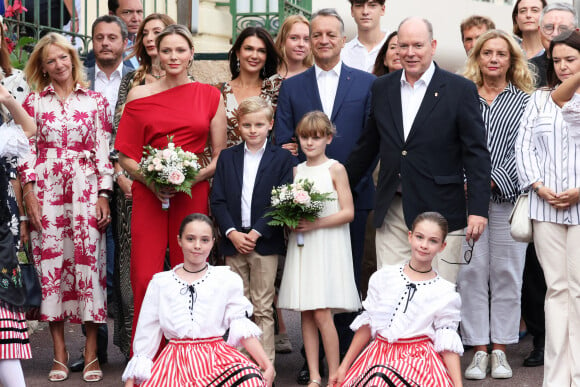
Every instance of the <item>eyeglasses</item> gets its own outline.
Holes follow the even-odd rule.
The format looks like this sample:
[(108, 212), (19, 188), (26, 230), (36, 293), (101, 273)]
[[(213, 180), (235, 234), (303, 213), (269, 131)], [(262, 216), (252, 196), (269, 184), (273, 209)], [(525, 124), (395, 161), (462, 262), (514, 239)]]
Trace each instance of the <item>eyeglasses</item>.
[(563, 33), (572, 31), (575, 28), (570, 26), (562, 25), (556, 26), (553, 24), (546, 24), (541, 27), (543, 32), (548, 35), (550, 35), (556, 30), (558, 35)]
[[(471, 261), (474, 247), (475, 241), (474, 239), (469, 239), (467, 242), (469, 249), (467, 249), (464, 253), (463, 258), (465, 262), (451, 262), (444, 259), (440, 259), (443, 261), (449, 264), (464, 265), (468, 265)], [(464, 235), (448, 235), (448, 237), (451, 236), (466, 236)]]

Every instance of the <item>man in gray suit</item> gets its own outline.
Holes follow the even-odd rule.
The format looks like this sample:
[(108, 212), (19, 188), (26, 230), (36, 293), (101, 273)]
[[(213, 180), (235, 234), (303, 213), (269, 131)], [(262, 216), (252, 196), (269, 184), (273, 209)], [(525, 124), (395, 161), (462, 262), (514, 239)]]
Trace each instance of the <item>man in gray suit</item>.
[[(93, 48), (95, 56), (95, 65), (86, 68), (86, 76), (89, 83), (89, 88), (102, 94), (108, 100), (111, 120), (113, 119), (120, 84), (123, 76), (132, 70), (123, 63), (123, 56), (127, 43), (128, 30), (126, 25), (119, 17), (112, 15), (105, 15), (96, 19), (92, 26)], [(112, 307), (113, 280), (114, 270), (114, 242), (111, 224), (108, 226), (106, 235), (107, 243), (107, 291), (110, 311)], [(99, 328), (97, 344), (97, 352), (100, 364), (107, 363), (107, 352), (108, 334), (107, 325), (103, 324)], [(79, 359), (71, 364), (71, 371), (76, 372), (82, 371), (84, 367), (84, 359), (82, 355)]]

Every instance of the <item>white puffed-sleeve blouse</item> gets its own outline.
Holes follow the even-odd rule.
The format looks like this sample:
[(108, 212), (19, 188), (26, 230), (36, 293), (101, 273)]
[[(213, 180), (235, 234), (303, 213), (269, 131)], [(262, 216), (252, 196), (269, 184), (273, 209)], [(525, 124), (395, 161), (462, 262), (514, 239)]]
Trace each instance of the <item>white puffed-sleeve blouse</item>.
[(244, 295), (242, 279), (227, 266), (216, 267), (209, 265), (205, 276), (191, 284), (184, 282), (174, 271), (183, 265), (179, 264), (172, 270), (156, 274), (149, 283), (140, 314), (133, 344), (134, 355), (128, 364), (123, 375), (123, 380), (130, 378), (146, 380), (150, 374), (153, 363), (152, 360), (158, 349), (163, 335), (168, 339), (205, 338), (223, 336), (229, 328), (228, 344), (238, 347), (242, 338), (261, 336), (261, 331), (248, 317), (252, 315), (253, 309), (252, 305)]
[(457, 330), (460, 319), (461, 299), (453, 284), (438, 276), (428, 281), (411, 281), (403, 271), (404, 265), (399, 266), (386, 266), (372, 275), (370, 279), (367, 297), (363, 304), (364, 311), (351, 323), (351, 330), (356, 330), (362, 326), (369, 325), (373, 336), (380, 335), (392, 343), (401, 339), (426, 336), (431, 339), (437, 352), (449, 351), (463, 354), (463, 347)]

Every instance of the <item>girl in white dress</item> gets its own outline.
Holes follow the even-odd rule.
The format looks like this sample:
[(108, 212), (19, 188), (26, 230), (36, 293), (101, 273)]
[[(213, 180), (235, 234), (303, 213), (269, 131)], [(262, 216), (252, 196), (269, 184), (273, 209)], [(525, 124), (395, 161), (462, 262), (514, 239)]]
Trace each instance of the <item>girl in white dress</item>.
[[(182, 386), (200, 387), (219, 386), (233, 386), (254, 387), (271, 386), (274, 376), (274, 369), (257, 338), (261, 333), (258, 327), (248, 319), (252, 312), (252, 304), (244, 296), (242, 279), (226, 266), (218, 267), (211, 266), (206, 262), (216, 239), (211, 219), (202, 214), (190, 214), (183, 220), (179, 232), (178, 241), (184, 256), (184, 263), (176, 266), (173, 270), (156, 274), (149, 283), (139, 318), (133, 345), (134, 354), (123, 374), (126, 387), (140, 383), (141, 387)], [(248, 352), (258, 363), (260, 368), (233, 347), (242, 344)], [(153, 360), (163, 336), (169, 341), (157, 359)], [(228, 343), (221, 338), (229, 327)]]
[[(435, 212), (421, 213), (415, 220), (408, 237), (411, 247), (411, 257), (408, 263), (398, 266), (385, 266), (371, 276), (367, 298), (363, 303), (364, 310), (351, 325), (351, 329), (356, 330), (352, 343), (339, 368), (336, 379), (328, 381), (330, 386), (366, 386), (461, 387), (462, 383), (459, 357), (463, 352), (463, 347), (457, 332), (460, 316), (461, 299), (453, 284), (440, 277), (432, 268), (432, 259), (446, 247), (445, 238), (447, 234), (447, 222), (443, 216)], [(358, 355), (369, 342), (371, 338), (375, 338), (362, 353)]]
[[(354, 218), (354, 207), (345, 167), (335, 160), (328, 159), (325, 153), (326, 146), (332, 141), (335, 129), (326, 115), (318, 110), (305, 115), (295, 131), (307, 160), (296, 167), (294, 180), (308, 178), (314, 182), (314, 187), (321, 193), (331, 192), (334, 200), (325, 202), (320, 216), (313, 222), (302, 219), (289, 238), (288, 249), (278, 301), (280, 308), (291, 309), (301, 311), (302, 330), (305, 352), (311, 379), (309, 386), (321, 386), (321, 378), (319, 370), (319, 331), (322, 340), (331, 378), (335, 377), (339, 363), (339, 345), (338, 336), (332, 317), (334, 311), (346, 312), (359, 310), (361, 305), (355, 284), (348, 223)], [(304, 246), (298, 247), (296, 238), (296, 231), (304, 234)]]

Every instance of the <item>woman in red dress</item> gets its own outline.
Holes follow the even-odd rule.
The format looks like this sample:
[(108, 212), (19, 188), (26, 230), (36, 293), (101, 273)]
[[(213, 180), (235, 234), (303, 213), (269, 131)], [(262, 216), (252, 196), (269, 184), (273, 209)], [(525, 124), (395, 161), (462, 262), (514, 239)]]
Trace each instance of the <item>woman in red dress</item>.
[[(211, 86), (191, 81), (188, 75), (193, 59), (193, 44), (190, 32), (182, 25), (170, 25), (155, 39), (161, 66), (166, 72), (166, 77), (157, 82), (134, 87), (129, 93), (117, 134), (115, 147), (119, 152), (119, 163), (133, 178), (132, 192), (133, 196), (131, 266), (131, 280), (134, 296), (134, 318), (137, 322), (148, 283), (154, 274), (163, 270), (166, 248), (169, 243), (171, 267), (183, 261), (183, 255), (177, 241), (180, 222), (187, 215), (193, 213), (208, 214), (209, 179), (214, 173), (218, 155), (226, 144), (226, 118), (219, 90)], [(191, 196), (166, 190), (153, 184), (147, 185), (143, 176), (137, 169), (145, 145), (163, 149), (168, 143), (168, 136), (173, 136), (173, 142), (187, 151), (201, 154), (209, 138), (212, 151), (212, 159), (207, 165), (203, 165), (191, 190)], [(162, 209), (161, 200), (170, 199), (170, 208), (166, 211)]]

